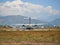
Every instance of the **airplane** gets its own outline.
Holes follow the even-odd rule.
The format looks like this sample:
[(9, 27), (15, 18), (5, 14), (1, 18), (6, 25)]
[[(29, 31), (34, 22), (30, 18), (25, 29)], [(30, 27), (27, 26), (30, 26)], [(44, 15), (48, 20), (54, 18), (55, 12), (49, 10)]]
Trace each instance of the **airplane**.
[(32, 29), (44, 28), (43, 24), (14, 24), (14, 25), (16, 28), (25, 29), (31, 30)]
[[(29, 17), (28, 20), (29, 23), (27, 24), (12, 24), (16, 26), (16, 28), (28, 29), (29, 30), (36, 28), (40, 28), (38, 27), (44, 24), (31, 24), (31, 17)], [(26, 19), (25, 17), (24, 19)]]

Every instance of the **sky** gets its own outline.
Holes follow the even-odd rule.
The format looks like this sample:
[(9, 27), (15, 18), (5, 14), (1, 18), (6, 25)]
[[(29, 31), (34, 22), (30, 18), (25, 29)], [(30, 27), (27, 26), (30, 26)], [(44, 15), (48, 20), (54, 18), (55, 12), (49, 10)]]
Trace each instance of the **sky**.
[(57, 18), (60, 18), (60, 0), (0, 0), (0, 15), (3, 16), (15, 15), (19, 15), (26, 16), (34, 18), (45, 21), (51, 21)]

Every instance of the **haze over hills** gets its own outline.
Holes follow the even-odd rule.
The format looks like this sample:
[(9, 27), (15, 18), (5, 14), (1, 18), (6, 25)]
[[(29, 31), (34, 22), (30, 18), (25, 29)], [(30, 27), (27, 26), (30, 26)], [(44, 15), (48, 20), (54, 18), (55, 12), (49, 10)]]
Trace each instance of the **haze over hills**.
[(55, 25), (60, 25), (60, 18), (56, 19), (51, 22), (50, 23), (50, 24)]
[[(28, 24), (29, 19), (28, 21), (28, 19), (24, 19), (24, 18), (28, 18), (28, 17), (17, 15), (16, 16), (12, 15), (10, 16), (0, 16), (0, 24), (8, 25), (13, 24), (25, 24), (23, 23)], [(35, 24), (38, 23), (36, 24), (41, 23), (46, 23), (46, 22), (35, 19), (32, 19), (31, 22), (33, 24)]]
[[(5, 25), (18, 24), (28, 24), (28, 21), (30, 20), (26, 19), (23, 18), (29, 18), (24, 16), (18, 15), (11, 15), (9, 16), (0, 16), (0, 25)], [(50, 22), (47, 22), (36, 19), (32, 19), (31, 22), (33, 24), (39, 24), (44, 23), (46, 26), (46, 24), (55, 25), (60, 25), (60, 19), (58, 18)]]

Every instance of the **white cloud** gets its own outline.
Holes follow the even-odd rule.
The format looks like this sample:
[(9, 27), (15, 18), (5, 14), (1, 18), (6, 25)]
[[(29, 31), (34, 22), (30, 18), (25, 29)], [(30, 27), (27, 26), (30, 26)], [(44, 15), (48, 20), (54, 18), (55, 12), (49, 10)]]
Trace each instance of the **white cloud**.
[(39, 15), (45, 13), (49, 15), (60, 15), (60, 10), (56, 10), (51, 7), (53, 6), (49, 6), (45, 7), (41, 5), (32, 4), (27, 2), (23, 2), (22, 0), (15, 0), (11, 2), (8, 1), (4, 3), (0, 3), (0, 15)]

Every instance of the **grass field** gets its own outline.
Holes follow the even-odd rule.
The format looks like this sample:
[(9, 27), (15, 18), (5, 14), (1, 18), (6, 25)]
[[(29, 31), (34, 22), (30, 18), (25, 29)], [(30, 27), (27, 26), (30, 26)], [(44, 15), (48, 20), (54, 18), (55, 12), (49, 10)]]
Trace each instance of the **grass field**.
[[(60, 45), (60, 31), (34, 31), (30, 30), (32, 31), (0, 31), (0, 45), (56, 45)], [(35, 44), (33, 44), (33, 43), (34, 43)]]

